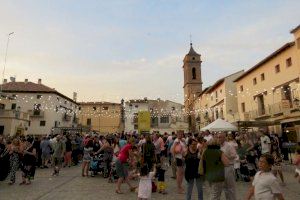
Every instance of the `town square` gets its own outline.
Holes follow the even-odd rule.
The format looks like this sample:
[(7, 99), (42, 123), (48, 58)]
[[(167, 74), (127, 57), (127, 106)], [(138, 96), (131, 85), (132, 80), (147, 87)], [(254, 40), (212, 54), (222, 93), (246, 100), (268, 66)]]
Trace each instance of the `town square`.
[(271, 0), (264, 1), (156, 0), (70, 1), (66, 0), (40, 1), (2, 0), (0, 4), (0, 67), (2, 71), (0, 87), (0, 200), (130, 199), (147, 200), (151, 199), (246, 200), (300, 200), (300, 1), (294, 0), (289, 1)]

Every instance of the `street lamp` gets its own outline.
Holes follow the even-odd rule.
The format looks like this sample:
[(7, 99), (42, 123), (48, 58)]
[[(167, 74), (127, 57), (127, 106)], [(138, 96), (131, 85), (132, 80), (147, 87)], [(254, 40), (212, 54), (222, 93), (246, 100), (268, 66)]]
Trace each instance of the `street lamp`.
[(2, 79), (1, 90), (0, 92), (2, 92), (2, 87), (4, 82), (4, 78), (6, 66), (7, 60), (8, 48), (9, 44), (10, 36), (14, 34), (14, 32), (11, 32), (8, 34), (6, 47), (5, 56), (4, 63), (2, 75)]

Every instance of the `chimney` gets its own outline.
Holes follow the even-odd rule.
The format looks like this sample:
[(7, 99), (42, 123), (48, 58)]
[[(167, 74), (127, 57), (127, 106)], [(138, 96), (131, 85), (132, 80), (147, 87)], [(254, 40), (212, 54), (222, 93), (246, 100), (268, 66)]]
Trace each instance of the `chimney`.
[(42, 84), (42, 79), (38, 79), (38, 84)]
[(17, 81), (16, 80), (16, 78), (14, 77), (10, 77), (10, 81), (13, 82)]
[(28, 79), (24, 79), (26, 80), (23, 82), (28, 83)]
[(7, 83), (7, 79), (4, 79), (3, 82), (4, 84)]
[(77, 99), (77, 92), (73, 92), (73, 99), (76, 103)]

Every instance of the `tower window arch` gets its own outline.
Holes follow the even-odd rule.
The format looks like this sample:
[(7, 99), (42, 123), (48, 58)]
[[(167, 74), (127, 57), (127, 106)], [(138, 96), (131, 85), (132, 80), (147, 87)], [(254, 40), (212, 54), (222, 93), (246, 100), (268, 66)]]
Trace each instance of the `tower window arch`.
[(192, 70), (192, 79), (196, 79), (196, 68), (193, 67)]

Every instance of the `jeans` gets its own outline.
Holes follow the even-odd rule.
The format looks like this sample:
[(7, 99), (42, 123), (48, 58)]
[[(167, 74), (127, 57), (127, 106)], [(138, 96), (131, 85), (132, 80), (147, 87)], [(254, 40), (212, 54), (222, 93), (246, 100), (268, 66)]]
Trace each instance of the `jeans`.
[(236, 186), (235, 188), (236, 183), (235, 178), (235, 174), (233, 165), (232, 165), (225, 167), (225, 176), (224, 189), (226, 200), (236, 200)]
[(203, 200), (203, 186), (201, 178), (192, 178), (194, 179), (189, 179), (187, 183), (187, 187), (186, 200), (191, 200), (192, 193), (194, 184), (194, 181), (196, 181), (196, 185), (198, 193), (198, 200)]
[(210, 183), (210, 189), (211, 187), (210, 194), (210, 200), (220, 200), (222, 191), (224, 186), (224, 182), (214, 182)]

